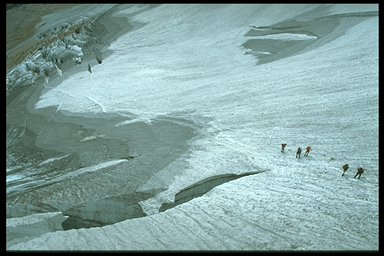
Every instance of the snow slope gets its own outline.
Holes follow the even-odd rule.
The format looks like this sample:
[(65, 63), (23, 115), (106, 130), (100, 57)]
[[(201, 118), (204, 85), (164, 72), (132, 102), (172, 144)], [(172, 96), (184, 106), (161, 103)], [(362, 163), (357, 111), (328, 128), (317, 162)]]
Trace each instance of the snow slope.
[[(135, 188), (136, 193), (158, 189), (163, 191), (138, 202), (147, 216), (123, 221), (108, 226), (52, 232), (9, 246), (9, 250), (265, 250), (378, 250), (378, 5), (162, 5), (149, 9), (140, 5), (128, 7), (113, 15), (129, 17), (133, 21), (146, 25), (120, 37), (107, 48), (113, 52), (99, 65), (92, 67), (92, 73), (85, 71), (73, 73), (54, 88), (44, 92), (35, 106), (37, 110), (60, 105), (60, 110), (79, 115), (130, 113), (128, 118), (115, 123), (115, 127), (128, 127), (140, 123), (150, 126), (163, 118), (184, 124), (186, 119), (200, 135), (189, 142), (186, 152), (163, 167)], [(158, 211), (162, 204), (172, 202), (179, 191), (209, 177), (230, 173), (238, 174), (255, 173), (217, 186), (202, 196), (162, 212)], [(308, 157), (295, 158), (295, 152), (299, 145), (303, 149), (310, 144), (313, 150)], [(359, 166), (367, 170), (360, 180), (352, 179)], [(351, 169), (342, 178), (341, 166), (348, 162)], [(280, 143), (288, 143), (285, 154), (280, 152)], [(82, 189), (86, 191), (90, 185), (84, 183)], [(132, 116), (138, 121), (132, 123)]]

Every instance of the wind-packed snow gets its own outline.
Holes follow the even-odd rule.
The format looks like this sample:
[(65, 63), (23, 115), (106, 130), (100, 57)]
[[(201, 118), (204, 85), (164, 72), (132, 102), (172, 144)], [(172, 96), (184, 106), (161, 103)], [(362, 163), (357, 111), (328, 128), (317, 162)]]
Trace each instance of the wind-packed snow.
[[(147, 216), (100, 227), (51, 232), (8, 246), (9, 250), (320, 250), (378, 250), (378, 5), (222, 5), (163, 5), (148, 8), (144, 5), (132, 5), (114, 14), (145, 25), (118, 38), (108, 48), (112, 53), (99, 65), (92, 66), (92, 74), (86, 70), (73, 73), (54, 88), (44, 92), (35, 106), (36, 110), (58, 105), (62, 111), (78, 115), (129, 113), (128, 120), (114, 123), (115, 129), (143, 124), (151, 127), (155, 121), (166, 119), (186, 126), (186, 119), (199, 127), (199, 137), (189, 141), (186, 153), (159, 170), (137, 188), (136, 193), (161, 188), (161, 192), (138, 202)], [(179, 191), (209, 177), (224, 174), (251, 173), (256, 173), (217, 186), (204, 195), (159, 213), (162, 204), (172, 202)], [(124, 159), (115, 159), (94, 166), (81, 168), (50, 180), (56, 182), (119, 165), (131, 162)], [(87, 134), (80, 142), (89, 142), (105, 136)], [(358, 166), (366, 170), (360, 179), (354, 179)], [(300, 159), (294, 157), (299, 146), (304, 150)], [(347, 162), (351, 168), (342, 176), (342, 166)], [(313, 148), (308, 157), (303, 155), (308, 144)], [(282, 142), (288, 144), (285, 153), (280, 152)], [(271, 58), (264, 62), (258, 54)], [(246, 44), (248, 40), (261, 40), (250, 44)], [(264, 33), (261, 35), (247, 35), (247, 33)], [(84, 191), (89, 184), (82, 184)]]

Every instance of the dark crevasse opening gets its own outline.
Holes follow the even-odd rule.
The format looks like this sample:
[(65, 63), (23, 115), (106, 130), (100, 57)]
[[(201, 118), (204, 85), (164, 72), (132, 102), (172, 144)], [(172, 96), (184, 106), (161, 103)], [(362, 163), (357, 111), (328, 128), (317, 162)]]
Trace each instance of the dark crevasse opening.
[(188, 187), (183, 189), (175, 195), (175, 200), (171, 203), (163, 203), (159, 209), (160, 212), (167, 210), (181, 204), (189, 201), (197, 197), (199, 197), (205, 194), (211, 190), (215, 187), (227, 182), (246, 176), (253, 175), (261, 172), (248, 172), (250, 173), (238, 174), (226, 174), (214, 176), (207, 178), (196, 183)]

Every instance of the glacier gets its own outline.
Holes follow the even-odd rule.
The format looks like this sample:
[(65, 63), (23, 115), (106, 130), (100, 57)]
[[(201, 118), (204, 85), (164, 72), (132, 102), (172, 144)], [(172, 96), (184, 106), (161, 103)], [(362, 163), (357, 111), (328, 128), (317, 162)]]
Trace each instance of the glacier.
[[(158, 4), (84, 4), (43, 16), (30, 43), (30, 54), (7, 73), (7, 250), (275, 250), (320, 250), (377, 251), (379, 246), (378, 159), (378, 4)], [(307, 156), (295, 157), (296, 148), (309, 146), (314, 150)], [(366, 170), (360, 180), (352, 178), (359, 166)], [(54, 225), (47, 225), (45, 221), (34, 221), (37, 217), (55, 219)], [(8, 223), (19, 223), (21, 219), (34, 225), (11, 227)], [(342, 165), (349, 163), (351, 169), (342, 177)], [(281, 143), (287, 143), (286, 153), (279, 152)]]

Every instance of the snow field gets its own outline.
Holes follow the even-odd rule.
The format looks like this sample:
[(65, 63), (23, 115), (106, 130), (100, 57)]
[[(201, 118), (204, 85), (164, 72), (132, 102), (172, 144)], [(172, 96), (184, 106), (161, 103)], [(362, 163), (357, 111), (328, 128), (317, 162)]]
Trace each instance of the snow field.
[[(45, 234), (38, 238), (12, 246), (9, 249), (96, 250), (299, 250), (378, 250), (378, 240), (378, 20), (376, 16), (362, 17), (337, 17), (339, 25), (330, 34), (320, 38), (301, 52), (261, 65), (240, 46), (250, 38), (244, 37), (251, 25), (268, 26), (285, 20), (296, 19), (305, 21), (328, 15), (374, 11), (376, 6), (302, 5), (211, 5), (162, 5), (135, 15), (134, 19), (147, 25), (121, 37), (109, 47), (114, 53), (93, 69), (93, 73), (81, 72), (72, 75), (55, 88), (46, 92), (36, 105), (37, 109), (60, 104), (61, 109), (76, 113), (115, 113), (123, 110), (138, 115), (137, 120), (155, 120), (162, 116), (180, 116), (202, 126), (199, 139), (190, 141), (190, 146), (183, 156), (166, 166), (139, 187), (137, 191), (153, 188), (159, 182), (168, 189), (140, 203), (148, 217), (128, 220), (100, 228), (81, 229)], [(157, 209), (162, 203), (172, 201), (178, 191), (205, 178), (226, 173), (245, 173), (251, 171), (261, 172), (220, 185), (203, 196), (158, 214)], [(313, 150), (308, 157), (294, 158), (298, 145), (304, 149), (309, 144)], [(359, 166), (368, 169), (360, 181), (352, 178)], [(350, 170), (341, 178), (341, 165), (349, 162)], [(131, 14), (142, 7), (136, 6), (118, 15)], [(280, 154), (280, 143), (288, 143), (286, 153)], [(98, 106), (88, 104), (90, 97)]]

